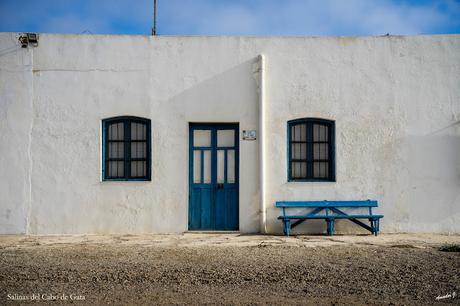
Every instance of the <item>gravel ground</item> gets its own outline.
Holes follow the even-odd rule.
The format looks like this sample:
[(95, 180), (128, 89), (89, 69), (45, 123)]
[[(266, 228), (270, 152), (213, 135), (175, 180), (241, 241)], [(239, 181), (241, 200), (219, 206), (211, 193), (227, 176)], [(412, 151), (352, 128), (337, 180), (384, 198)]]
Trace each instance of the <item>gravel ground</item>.
[(400, 236), (382, 235), (378, 237), (345, 236), (341, 237), (307, 236), (288, 238), (272, 236), (208, 235), (154, 236), (52, 236), (46, 237), (0, 236), (0, 304), (32, 304), (36, 305), (49, 303), (45, 298), (56, 299), (53, 304), (206, 304), (338, 304), (342, 305), (359, 304), (404, 304), (409, 305), (460, 304), (460, 298), (447, 298), (437, 302), (436, 297), (460, 292), (460, 252), (439, 252), (438, 247), (444, 243), (460, 243), (460, 236)]

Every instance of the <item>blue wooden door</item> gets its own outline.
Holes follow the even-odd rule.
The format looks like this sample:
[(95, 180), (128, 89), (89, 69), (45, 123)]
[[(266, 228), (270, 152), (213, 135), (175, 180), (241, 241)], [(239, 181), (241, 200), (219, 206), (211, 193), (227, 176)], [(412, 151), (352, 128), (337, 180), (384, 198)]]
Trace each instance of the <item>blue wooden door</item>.
[(238, 188), (239, 182), (238, 176), (239, 152), (239, 129), (238, 124), (205, 124), (196, 123), (190, 124), (189, 137), (189, 230), (239, 230)]

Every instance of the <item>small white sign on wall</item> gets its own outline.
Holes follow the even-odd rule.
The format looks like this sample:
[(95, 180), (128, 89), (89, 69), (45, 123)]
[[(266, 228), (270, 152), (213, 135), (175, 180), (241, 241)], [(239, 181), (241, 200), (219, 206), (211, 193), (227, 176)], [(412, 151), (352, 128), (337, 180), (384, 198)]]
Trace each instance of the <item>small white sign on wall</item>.
[(250, 140), (248, 141), (256, 140), (256, 130), (243, 130), (243, 140)]

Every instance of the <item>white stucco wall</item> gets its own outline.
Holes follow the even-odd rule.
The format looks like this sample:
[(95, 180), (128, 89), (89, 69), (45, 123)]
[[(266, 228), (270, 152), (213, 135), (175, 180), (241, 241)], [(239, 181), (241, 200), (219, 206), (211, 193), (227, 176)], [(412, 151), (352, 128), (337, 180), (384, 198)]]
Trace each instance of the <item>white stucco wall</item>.
[[(267, 147), (267, 219), (272, 220), (280, 213), (271, 205), (275, 200), (286, 199), (336, 200), (378, 199), (381, 207), (375, 210), (386, 215), (382, 221), (382, 230), (386, 232), (460, 232), (460, 36), (445, 36), (338, 38), (307, 39), (295, 45), (277, 45), (277, 53), (290, 55), (268, 59), (268, 84), (267, 134), (272, 136), (265, 139)], [(286, 181), (287, 163), (286, 150), (279, 150), (286, 146), (286, 124), (288, 120), (303, 117), (318, 117), (336, 120), (336, 183), (295, 183)], [(336, 224), (337, 231), (356, 232), (360, 228), (343, 219)], [(313, 230), (324, 230), (324, 222), (310, 221), (310, 228), (299, 226), (298, 231)], [(268, 232), (281, 231), (281, 224), (272, 221), (268, 226)]]
[[(0, 177), (0, 233), (165, 233), (186, 231), (188, 214), (188, 122), (239, 122), (240, 129), (259, 129), (258, 76), (253, 73), (259, 53), (265, 56), (264, 140), (266, 228), (268, 232), (281, 232), (281, 223), (275, 219), (279, 213), (273, 206), (275, 200), (326, 199), (377, 199), (381, 203), (378, 211), (386, 215), (381, 225), (383, 231), (438, 232), (460, 232), (460, 88), (460, 35), (401, 37), (324, 38), (171, 37), (74, 35), (40, 35), (39, 47), (31, 49), (22, 49), (14, 45), (15, 34), (1, 33), (0, 38)], [(101, 119), (122, 115), (132, 115), (150, 118), (152, 122), (152, 182), (101, 182)], [(336, 153), (337, 183), (287, 183), (286, 124), (288, 120), (303, 117), (319, 117), (336, 120)], [(259, 232), (260, 199), (259, 188), (259, 142), (240, 140), (240, 231)], [(325, 225), (311, 222), (298, 228), (302, 231), (320, 231)], [(337, 230), (355, 232), (360, 231), (354, 226), (340, 221)]]
[(33, 84), (32, 75), (33, 51), (26, 49), (18, 49), (16, 45), (17, 41), (16, 34), (10, 33), (0, 34), (0, 178), (0, 232), (8, 234), (19, 233), (26, 233), (28, 224), (27, 220), (30, 209), (30, 171), (31, 167), (30, 148), (30, 136), (32, 120), (33, 106), (32, 102), (33, 96)]

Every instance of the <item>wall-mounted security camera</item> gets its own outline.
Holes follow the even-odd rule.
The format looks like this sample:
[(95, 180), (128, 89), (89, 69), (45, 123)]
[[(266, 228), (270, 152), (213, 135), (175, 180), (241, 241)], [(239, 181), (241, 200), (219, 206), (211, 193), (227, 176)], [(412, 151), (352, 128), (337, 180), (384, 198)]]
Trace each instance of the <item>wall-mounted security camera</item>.
[(20, 35), (18, 39), (20, 43), (22, 48), (27, 48), (29, 45), (33, 47), (37, 47), (38, 46), (38, 42), (39, 36), (37, 33), (24, 33)]

